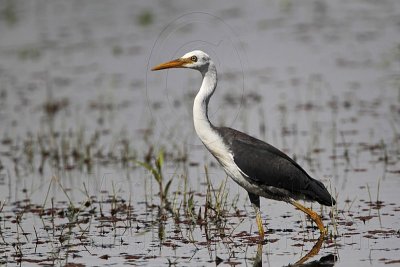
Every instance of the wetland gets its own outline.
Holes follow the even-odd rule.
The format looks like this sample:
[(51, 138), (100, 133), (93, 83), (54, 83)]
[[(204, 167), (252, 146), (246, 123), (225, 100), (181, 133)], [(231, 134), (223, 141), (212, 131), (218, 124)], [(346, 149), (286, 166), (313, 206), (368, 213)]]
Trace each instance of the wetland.
[[(308, 266), (393, 266), (400, 264), (400, 198), (398, 192), (400, 181), (400, 7), (399, 1), (336, 1), (310, 0), (299, 2), (289, 0), (251, 1), (247, 6), (240, 1), (158, 1), (23, 1), (3, 0), (0, 6), (0, 266), (120, 266), (124, 265), (175, 266), (286, 266), (294, 264)], [(217, 89), (210, 103), (210, 119), (215, 125), (228, 126), (245, 132), (274, 145), (292, 157), (314, 177), (322, 181), (337, 201), (336, 207), (324, 207), (316, 203), (305, 204), (320, 213), (329, 235), (321, 241), (317, 226), (300, 211), (285, 203), (261, 199), (262, 220), (266, 231), (265, 241), (260, 242), (253, 209), (246, 192), (232, 181), (204, 147), (194, 132), (191, 111), (194, 97), (202, 81), (198, 73), (182, 70), (155, 73), (149, 70), (153, 66), (195, 49), (205, 50), (215, 60), (220, 78)]]

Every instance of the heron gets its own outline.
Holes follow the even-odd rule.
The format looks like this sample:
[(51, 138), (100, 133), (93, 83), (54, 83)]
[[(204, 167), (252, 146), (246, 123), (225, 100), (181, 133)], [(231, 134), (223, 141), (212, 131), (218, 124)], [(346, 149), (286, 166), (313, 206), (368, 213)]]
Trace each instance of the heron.
[(313, 210), (304, 206), (297, 201), (302, 200), (310, 202), (315, 201), (326, 206), (333, 206), (336, 202), (325, 187), (323, 183), (313, 178), (295, 161), (282, 151), (267, 143), (237, 130), (226, 127), (215, 127), (208, 118), (208, 104), (217, 86), (217, 73), (216, 66), (208, 54), (200, 50), (196, 50), (185, 54), (180, 58), (154, 66), (152, 71), (174, 68), (187, 68), (197, 70), (202, 74), (202, 84), (194, 100), (193, 109), (193, 119), (195, 131), (202, 142), (223, 168), (228, 176), (247, 191), (251, 203), (255, 210), (259, 237), (264, 238), (264, 230), (260, 210), (260, 197), (286, 202), (291, 204), (311, 217), (318, 227), (323, 237), (327, 233), (320, 216)]

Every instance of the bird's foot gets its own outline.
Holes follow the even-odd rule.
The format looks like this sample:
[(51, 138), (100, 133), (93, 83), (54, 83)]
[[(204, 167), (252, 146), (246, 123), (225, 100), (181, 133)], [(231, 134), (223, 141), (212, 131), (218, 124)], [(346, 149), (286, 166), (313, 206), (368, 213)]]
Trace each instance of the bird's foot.
[(321, 237), (324, 237), (328, 235), (328, 230), (326, 228), (322, 226), (323, 227), (318, 226), (321, 234)]
[(317, 225), (320, 231), (321, 235), (322, 236), (326, 236), (328, 232), (327, 233), (327, 229), (324, 226), (322, 221), (320, 217), (317, 213), (310, 209), (306, 207), (295, 201), (291, 201), (290, 203), (299, 209), (304, 212), (311, 217), (311, 218)]

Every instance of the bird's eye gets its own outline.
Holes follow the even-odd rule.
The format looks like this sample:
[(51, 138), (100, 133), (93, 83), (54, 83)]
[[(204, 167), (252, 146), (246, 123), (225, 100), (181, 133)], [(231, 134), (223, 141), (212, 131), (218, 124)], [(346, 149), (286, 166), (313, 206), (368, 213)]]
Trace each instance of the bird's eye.
[(197, 62), (197, 57), (196, 56), (192, 56), (190, 59), (192, 60), (190, 61)]

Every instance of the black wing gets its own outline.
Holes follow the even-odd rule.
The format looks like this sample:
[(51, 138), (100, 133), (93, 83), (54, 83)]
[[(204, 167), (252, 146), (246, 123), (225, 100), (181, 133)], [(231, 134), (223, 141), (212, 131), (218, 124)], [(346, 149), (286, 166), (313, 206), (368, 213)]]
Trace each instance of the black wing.
[(304, 195), (309, 200), (317, 201), (322, 204), (330, 206), (334, 204), (334, 201), (322, 183), (310, 177), (302, 167), (297, 164), (294, 160), (278, 149), (269, 144), (240, 132), (229, 128), (219, 128), (223, 134), (224, 138), (231, 148), (235, 162), (242, 171), (255, 183), (284, 189), (290, 192), (294, 195)]

